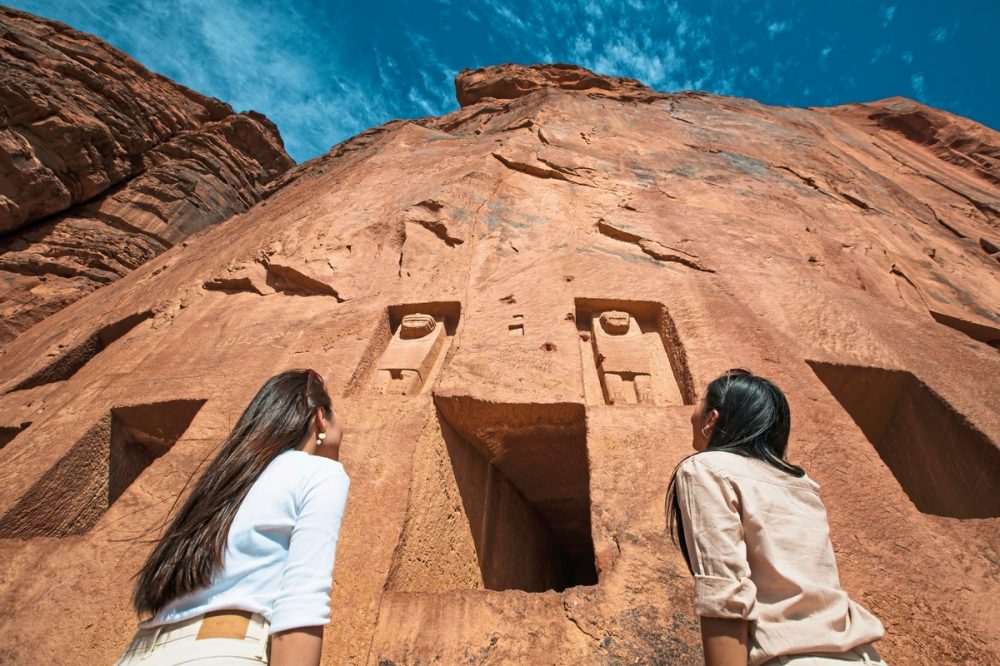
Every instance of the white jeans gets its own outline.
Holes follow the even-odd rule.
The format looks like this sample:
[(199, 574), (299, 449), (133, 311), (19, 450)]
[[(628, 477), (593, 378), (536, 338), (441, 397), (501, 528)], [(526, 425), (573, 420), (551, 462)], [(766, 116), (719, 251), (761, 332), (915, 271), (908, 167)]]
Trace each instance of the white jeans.
[(866, 644), (855, 648), (847, 652), (839, 654), (806, 654), (782, 656), (768, 662), (768, 666), (782, 664), (792, 664), (796, 666), (845, 666), (849, 663), (877, 666), (886, 666), (886, 662), (883, 661), (871, 644)]
[(253, 614), (250, 619), (245, 638), (204, 638), (199, 640), (198, 636), (204, 616), (200, 615), (185, 621), (148, 629), (140, 629), (115, 666), (176, 666), (190, 664), (198, 666), (218, 666), (246, 664), (268, 664), (269, 624), (260, 614)]

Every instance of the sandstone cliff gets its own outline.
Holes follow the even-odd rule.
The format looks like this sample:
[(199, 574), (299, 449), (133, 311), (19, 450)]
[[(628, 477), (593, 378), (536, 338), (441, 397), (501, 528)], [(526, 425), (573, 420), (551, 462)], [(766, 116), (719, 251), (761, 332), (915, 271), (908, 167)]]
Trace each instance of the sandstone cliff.
[(236, 114), (227, 105), (189, 90), (149, 71), (121, 52), (90, 35), (10, 9), (0, 8), (0, 235), (0, 278), (0, 346), (33, 324), (102, 285), (111, 282), (190, 235), (247, 209), (260, 199), (265, 185), (292, 164), (272, 123), (258, 113)]
[(459, 663), (698, 663), (701, 657), (689, 575), (664, 530), (663, 499), (670, 472), (689, 451), (691, 406), (709, 381), (727, 367), (745, 366), (775, 380), (789, 395), (794, 420), (790, 454), (822, 487), (844, 588), (883, 619), (889, 633), (879, 647), (889, 663), (996, 663), (1000, 526), (1000, 426), (997, 241), (996, 132), (904, 99), (827, 109), (780, 108), (702, 93), (668, 94), (567, 66), (499, 66), (458, 75), (459, 110), (447, 116), (375, 127), (273, 181), (265, 201), (189, 240), (48, 318), (14, 340), (1, 360), (0, 539), (0, 631), (19, 638), (0, 648), (5, 663), (51, 662), (74, 650), (81, 664), (111, 662), (133, 634), (129, 581), (185, 482), (215, 448), (264, 378), (285, 367), (313, 367), (325, 376), (346, 429), (342, 459), (354, 482), (341, 537), (324, 663), (388, 664)]

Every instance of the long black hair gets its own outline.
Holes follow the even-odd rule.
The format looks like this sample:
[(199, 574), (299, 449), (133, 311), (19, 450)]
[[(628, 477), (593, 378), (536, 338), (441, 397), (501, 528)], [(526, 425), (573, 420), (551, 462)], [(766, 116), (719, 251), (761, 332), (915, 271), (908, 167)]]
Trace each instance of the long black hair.
[(306, 438), (318, 407), (328, 419), (332, 418), (331, 400), (319, 375), (311, 370), (290, 370), (271, 377), (257, 393), (221, 446), (218, 454), (205, 470), (139, 573), (132, 600), (137, 615), (154, 615), (173, 600), (211, 584), (214, 574), (221, 569), (230, 527), (240, 505), (254, 483), (270, 462), (281, 453), (296, 447)]
[[(706, 391), (704, 415), (714, 410), (719, 414), (709, 438), (705, 451), (723, 451), (763, 461), (792, 476), (801, 477), (805, 475), (804, 469), (785, 460), (791, 423), (789, 406), (783, 393), (773, 382), (741, 368), (728, 371), (710, 383)], [(667, 525), (672, 537), (677, 542), (690, 570), (691, 565), (682, 525), (682, 518), (676, 491), (676, 467), (667, 490), (666, 502)]]

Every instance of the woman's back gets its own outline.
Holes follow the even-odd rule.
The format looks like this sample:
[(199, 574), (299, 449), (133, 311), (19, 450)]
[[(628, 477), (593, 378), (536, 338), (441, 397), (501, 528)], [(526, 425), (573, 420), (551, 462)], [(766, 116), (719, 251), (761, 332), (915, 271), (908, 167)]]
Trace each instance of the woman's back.
[(149, 628), (220, 609), (238, 609), (262, 614), (271, 623), (271, 633), (299, 626), (323, 625), (329, 621), (329, 584), (340, 526), (350, 482), (340, 463), (295, 450), (289, 450), (277, 456), (265, 469), (250, 489), (235, 515), (229, 532), (222, 570), (215, 577), (211, 585), (174, 600), (140, 627)]
[(686, 544), (696, 580), (695, 603), (699, 616), (742, 618), (751, 621), (749, 664), (760, 664), (779, 655), (802, 653), (838, 653), (882, 638), (882, 624), (841, 589), (824, 506), (819, 498), (819, 486), (807, 476), (793, 476), (766, 462), (725, 451), (704, 451), (685, 460), (677, 469), (676, 485)]
[(256, 393), (193, 486), (139, 572), (133, 594), (133, 605), (139, 617), (146, 617), (118, 663), (174, 664), (196, 659), (201, 663), (268, 662), (319, 666), (324, 626), (329, 620), (329, 603), (335, 551), (350, 482), (338, 460), (343, 431), (322, 378), (312, 369), (284, 371), (268, 379)]

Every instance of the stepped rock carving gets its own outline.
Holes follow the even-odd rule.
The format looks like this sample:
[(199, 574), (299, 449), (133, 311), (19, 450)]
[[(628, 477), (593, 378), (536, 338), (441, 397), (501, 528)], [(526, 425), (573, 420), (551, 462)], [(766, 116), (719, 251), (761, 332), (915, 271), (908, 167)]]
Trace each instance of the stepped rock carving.
[(607, 404), (633, 404), (653, 402), (651, 373), (647, 354), (638, 324), (628, 312), (606, 311), (594, 317), (592, 327), (595, 347)]
[(132, 580), (186, 485), (198, 477), (258, 385), (280, 369), (310, 367), (323, 375), (345, 429), (342, 460), (353, 481), (342, 530), (322, 664), (695, 664), (703, 661), (698, 622), (690, 610), (692, 578), (664, 529), (663, 499), (672, 469), (691, 451), (691, 412), (708, 382), (729, 367), (745, 367), (776, 381), (788, 394), (793, 417), (788, 456), (821, 484), (843, 586), (890, 628), (879, 649), (889, 664), (994, 663), (1000, 650), (994, 607), (1000, 591), (1000, 518), (995, 500), (1000, 431), (998, 246), (1000, 134), (980, 124), (904, 99), (805, 110), (698, 92), (666, 92), (571, 65), (499, 65), (461, 72), (455, 80), (460, 109), (442, 116), (388, 122), (348, 139), (314, 160), (291, 167), (276, 128), (256, 113), (243, 114), (149, 72), (100, 40), (51, 21), (0, 7), (0, 396), (0, 624), (2, 664), (111, 664), (129, 640), (136, 620), (128, 604)]
[(409, 314), (404, 315), (378, 365), (375, 381), (375, 390), (377, 394), (401, 395), (405, 396), (417, 394), (423, 387), (444, 345), (446, 337), (444, 323), (427, 314)]

